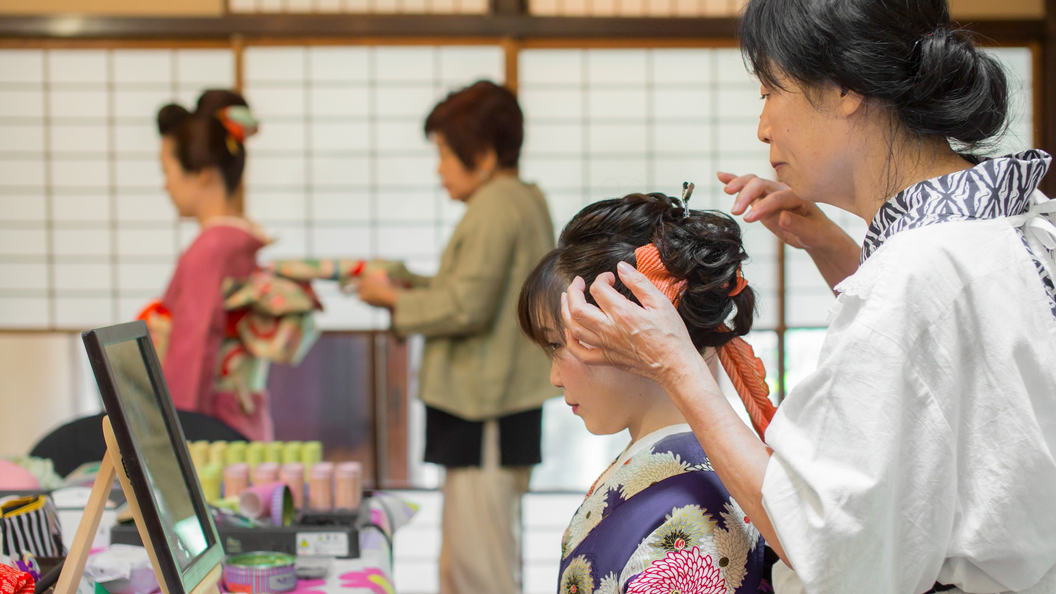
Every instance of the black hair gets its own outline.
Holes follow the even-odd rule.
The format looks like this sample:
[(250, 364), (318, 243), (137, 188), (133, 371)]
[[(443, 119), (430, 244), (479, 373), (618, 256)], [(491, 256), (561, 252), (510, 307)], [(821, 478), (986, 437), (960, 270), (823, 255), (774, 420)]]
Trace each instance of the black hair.
[(228, 106), (249, 106), (240, 94), (227, 90), (207, 90), (200, 96), (194, 113), (177, 104), (170, 104), (161, 108), (157, 115), (157, 124), (160, 135), (174, 139), (174, 155), (185, 172), (198, 172), (215, 166), (222, 176), (228, 195), (233, 195), (240, 185), (245, 166), (245, 148), (239, 140), (231, 139), (234, 144), (229, 144), (229, 133), (217, 117), (217, 112)]
[(1007, 128), (1009, 93), (1007, 76), (997, 60), (978, 49), (967, 32), (952, 29), (947, 0), (750, 0), (745, 10), (740, 30), (742, 52), (750, 69), (765, 86), (783, 90), (781, 80), (786, 77), (808, 91), (828, 82), (886, 107), (905, 131), (918, 138), (942, 137), (976, 150)]
[[(637, 194), (596, 202), (581, 210), (562, 231), (557, 247), (544, 257), (528, 277), (520, 294), (518, 312), (521, 329), (534, 341), (550, 352), (547, 328), (564, 336), (559, 297), (574, 277), (579, 276), (589, 283), (603, 272), (614, 272), (621, 261), (637, 267), (635, 249), (653, 243), (657, 247), (661, 260), (674, 278), (687, 281), (677, 307), (696, 348), (718, 347), (750, 331), (755, 309), (755, 294), (749, 286), (731, 298), (731, 290), (738, 285), (738, 272), (747, 258), (739, 225), (729, 215), (716, 211), (685, 210), (679, 201), (659, 193)], [(639, 302), (617, 276), (615, 289), (634, 302)], [(588, 291), (587, 300), (594, 303)], [(729, 330), (719, 328), (726, 324)]]
[(475, 169), (480, 155), (490, 149), (495, 150), (499, 168), (517, 168), (524, 137), (524, 117), (515, 95), (507, 88), (483, 79), (468, 87), (451, 93), (432, 110), (425, 122), (424, 129), (427, 136), (435, 132), (440, 133), (465, 167), (470, 170)]

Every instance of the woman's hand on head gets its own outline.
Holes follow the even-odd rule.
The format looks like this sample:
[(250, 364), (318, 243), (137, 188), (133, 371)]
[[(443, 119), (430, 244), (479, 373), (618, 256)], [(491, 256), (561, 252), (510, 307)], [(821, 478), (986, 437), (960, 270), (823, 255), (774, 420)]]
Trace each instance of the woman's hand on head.
[(610, 365), (653, 380), (664, 387), (686, 372), (699, 369), (700, 356), (693, 345), (685, 325), (673, 305), (646, 277), (629, 265), (621, 263), (618, 270), (621, 279), (643, 305), (635, 304), (614, 289), (615, 276), (609, 272), (599, 275), (591, 285), (590, 292), (599, 306), (590, 305), (585, 298), (586, 282), (577, 276), (562, 297), (562, 315), (566, 330), (566, 345), (570, 353), (585, 364)]
[(738, 176), (728, 173), (718, 172), (718, 180), (724, 184), (724, 192), (736, 196), (731, 212), (735, 215), (742, 215), (745, 222), (760, 222), (785, 243), (799, 249), (823, 248), (835, 232), (843, 233), (815, 203), (802, 199), (782, 183), (760, 178), (753, 174)]

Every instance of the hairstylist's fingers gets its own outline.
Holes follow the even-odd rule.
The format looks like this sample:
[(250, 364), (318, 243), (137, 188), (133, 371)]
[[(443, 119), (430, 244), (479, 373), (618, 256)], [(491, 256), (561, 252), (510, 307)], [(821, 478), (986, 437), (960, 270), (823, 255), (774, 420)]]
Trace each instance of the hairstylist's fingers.
[(611, 362), (607, 353), (604, 349), (597, 348), (589, 346), (574, 338), (566, 328), (565, 335), (565, 342), (567, 351), (574, 357), (582, 363), (588, 365), (610, 365)]
[(756, 175), (752, 174), (743, 175), (739, 176), (731, 173), (719, 172), (717, 175), (720, 182), (724, 183), (724, 190), (729, 194), (733, 194), (740, 191), (744, 186), (757, 177)]
[(577, 339), (592, 345), (600, 344), (599, 333), (611, 326), (611, 322), (606, 314), (595, 306), (587, 302), (583, 291), (584, 281), (577, 277), (566, 291), (562, 309), (562, 314), (565, 325)]
[[(645, 308), (652, 309), (663, 307), (671, 304), (670, 300), (642, 273), (627, 263), (619, 262), (617, 268), (620, 278)], [(629, 305), (634, 306), (633, 302), (625, 299)], [(599, 304), (605, 309), (604, 305), (599, 300)], [(596, 295), (594, 299), (599, 299)]]
[(615, 276), (609, 271), (598, 276), (589, 289), (601, 311), (609, 318), (609, 325), (624, 325), (630, 322), (636, 314), (642, 311), (641, 307), (628, 299), (614, 288)]
[(758, 201), (765, 198), (770, 194), (786, 187), (773, 181), (759, 178), (753, 176), (753, 178), (747, 181), (739, 191), (735, 199), (734, 204), (730, 211), (734, 214), (741, 214)]
[(739, 177), (735, 174), (729, 173), (719, 171), (721, 172), (717, 172), (717, 177), (722, 184), (728, 184)]
[(804, 216), (793, 211), (782, 211), (777, 218), (777, 225), (780, 230), (796, 239), (798, 246), (804, 248), (816, 246), (826, 233), (826, 224), (830, 224), (827, 219), (819, 219), (815, 217)]
[[(567, 333), (577, 341), (584, 342), (591, 346), (601, 344), (601, 339), (595, 331), (582, 325), (577, 319), (573, 317), (570, 306), (568, 293), (563, 293), (561, 300), (561, 313), (565, 328)], [(599, 322), (599, 327), (603, 327), (610, 322), (599, 309), (598, 311), (604, 319)], [(586, 306), (593, 308), (590, 304)]]
[(810, 205), (791, 190), (781, 189), (768, 194), (752, 203), (750, 209), (744, 215), (744, 222), (755, 222), (772, 216), (784, 211), (795, 210)]

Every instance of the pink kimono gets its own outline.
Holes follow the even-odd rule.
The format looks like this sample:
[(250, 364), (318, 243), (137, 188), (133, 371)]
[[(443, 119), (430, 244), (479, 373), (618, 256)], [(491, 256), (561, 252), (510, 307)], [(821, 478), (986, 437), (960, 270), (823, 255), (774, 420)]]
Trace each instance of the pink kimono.
[(171, 316), (171, 328), (162, 361), (163, 369), (174, 404), (178, 409), (199, 412), (215, 417), (252, 440), (269, 440), (273, 438), (273, 428), (266, 389), (268, 362), (254, 357), (236, 345), (238, 341), (229, 312), (224, 309), (224, 279), (245, 279), (257, 268), (256, 253), (267, 244), (267, 239), (253, 224), (243, 219), (226, 217), (209, 221), (189, 248), (182, 254), (161, 303)]

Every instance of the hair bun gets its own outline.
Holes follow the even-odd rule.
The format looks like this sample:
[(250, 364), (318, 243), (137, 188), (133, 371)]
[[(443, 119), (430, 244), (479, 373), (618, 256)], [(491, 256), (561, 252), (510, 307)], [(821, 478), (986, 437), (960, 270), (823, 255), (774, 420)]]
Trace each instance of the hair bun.
[(157, 124), (160, 135), (167, 135), (176, 126), (193, 115), (187, 109), (180, 105), (176, 104), (168, 104), (161, 108), (157, 115)]
[(1006, 125), (1008, 106), (1008, 82), (1002, 67), (993, 57), (979, 50), (965, 33), (942, 27), (918, 40), (915, 48), (917, 69), (914, 84), (900, 111), (908, 125), (918, 133), (940, 135), (971, 145), (977, 144), (1001, 133)]

